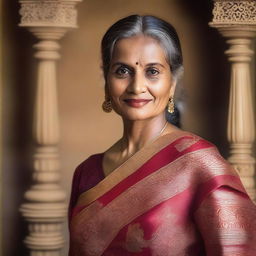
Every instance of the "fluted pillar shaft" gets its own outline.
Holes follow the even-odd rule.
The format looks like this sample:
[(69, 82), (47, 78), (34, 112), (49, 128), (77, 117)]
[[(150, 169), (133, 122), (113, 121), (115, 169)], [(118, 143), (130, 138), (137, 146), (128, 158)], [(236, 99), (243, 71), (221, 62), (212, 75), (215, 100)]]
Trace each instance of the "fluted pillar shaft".
[(216, 0), (213, 12), (214, 16), (213, 21), (210, 25), (218, 29), (221, 34), (225, 37), (229, 48), (225, 52), (231, 65), (230, 94), (229, 102), (228, 123), (227, 135), (230, 146), (230, 155), (228, 159), (239, 173), (242, 181), (248, 193), (255, 200), (255, 159), (252, 154), (252, 150), (255, 138), (255, 133), (254, 112), (252, 98), (251, 67), (251, 60), (254, 53), (252, 49), (252, 41), (256, 35), (256, 1)]
[(255, 180), (254, 176), (255, 168), (255, 160), (252, 154), (252, 148), (255, 137), (255, 131), (253, 110), (251, 82), (250, 63), (253, 52), (250, 48), (251, 40), (246, 38), (237, 38), (233, 39), (227, 40), (230, 46), (229, 50), (225, 51), (231, 64), (231, 77), (230, 98), (229, 105), (228, 128), (228, 139), (230, 143), (230, 156), (228, 160), (233, 164), (238, 171), (245, 186), (248, 192), (253, 199), (255, 199)]
[(36, 96), (34, 110), (34, 127), (33, 127), (35, 146), (34, 161), (33, 183), (29, 190), (25, 192), (25, 200), (20, 209), (23, 216), (28, 223), (28, 234), (25, 240), (25, 244), (30, 251), (30, 256), (58, 256), (62, 255), (61, 250), (64, 244), (62, 225), (66, 219), (67, 213), (67, 207), (65, 202), (66, 196), (59, 184), (60, 180), (60, 169), (58, 148), (59, 138), (58, 106), (57, 101), (56, 62), (60, 57), (58, 41), (65, 33), (68, 29), (76, 27), (76, 11), (73, 6), (79, 1), (75, 0), (64, 1), (66, 0), (24, 0), (20, 2), (22, 6), (20, 12), (22, 17), (20, 26), (27, 27), (40, 41), (33, 46), (36, 50), (35, 57), (38, 61), (38, 70), (36, 88)]

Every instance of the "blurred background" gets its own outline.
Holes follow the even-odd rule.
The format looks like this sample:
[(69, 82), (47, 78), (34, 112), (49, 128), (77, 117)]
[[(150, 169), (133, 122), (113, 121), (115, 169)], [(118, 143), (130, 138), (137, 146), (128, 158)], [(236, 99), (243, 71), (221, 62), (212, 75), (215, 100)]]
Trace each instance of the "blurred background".
[[(139, 0), (85, 0), (77, 5), (79, 28), (68, 32), (60, 42), (61, 48), (60, 52), (61, 58), (58, 62), (57, 74), (61, 140), (60, 144), (61, 184), (67, 195), (67, 203), (69, 198), (72, 177), (75, 167), (82, 161), (92, 154), (104, 151), (122, 135), (122, 126), (119, 117), (113, 113), (107, 114), (102, 111), (101, 106), (104, 99), (104, 82), (100, 66), (100, 41), (107, 28), (117, 20), (131, 14), (151, 14), (167, 20), (176, 28), (180, 38), (184, 57), (184, 77), (180, 84), (185, 109), (182, 113), (182, 128), (195, 133), (216, 144), (223, 156), (227, 158), (228, 148), (226, 132), (229, 86), (229, 65), (223, 51), (227, 48), (224, 40), (215, 29), (210, 28), (208, 24), (212, 18), (213, 3), (209, 0)], [(23, 194), (31, 186), (33, 145), (32, 132), (32, 122), (36, 80), (36, 61), (33, 56), (34, 52), (33, 46), (37, 41), (27, 29), (18, 27), (20, 20), (18, 1), (3, 0), (3, 14), (2, 18), (3, 32), (2, 44), (3, 48), (3, 86), (2, 90), (3, 98), (3, 197), (3, 256), (27, 255), (22, 242), (27, 232), (26, 226), (18, 210), (23, 201)], [(63, 232), (68, 240), (68, 231), (66, 225)], [(64, 250), (63, 255), (67, 255), (68, 243)]]

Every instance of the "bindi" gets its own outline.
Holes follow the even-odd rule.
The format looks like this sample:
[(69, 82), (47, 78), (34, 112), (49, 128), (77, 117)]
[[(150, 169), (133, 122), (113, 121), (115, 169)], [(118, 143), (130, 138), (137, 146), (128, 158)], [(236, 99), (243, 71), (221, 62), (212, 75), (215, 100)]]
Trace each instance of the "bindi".
[(137, 65), (140, 63), (136, 62), (136, 66)]

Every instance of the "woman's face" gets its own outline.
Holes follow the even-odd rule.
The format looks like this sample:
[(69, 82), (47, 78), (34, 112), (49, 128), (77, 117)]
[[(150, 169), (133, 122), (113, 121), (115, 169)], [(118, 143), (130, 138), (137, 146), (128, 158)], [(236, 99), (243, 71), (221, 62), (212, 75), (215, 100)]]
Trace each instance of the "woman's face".
[(175, 87), (170, 69), (164, 50), (156, 40), (150, 37), (141, 35), (119, 40), (116, 44), (114, 49), (111, 63), (107, 78), (107, 84), (106, 91), (111, 99), (114, 110), (125, 119), (132, 120), (142, 120), (156, 117), (163, 114), (167, 105), (169, 97), (173, 95)]

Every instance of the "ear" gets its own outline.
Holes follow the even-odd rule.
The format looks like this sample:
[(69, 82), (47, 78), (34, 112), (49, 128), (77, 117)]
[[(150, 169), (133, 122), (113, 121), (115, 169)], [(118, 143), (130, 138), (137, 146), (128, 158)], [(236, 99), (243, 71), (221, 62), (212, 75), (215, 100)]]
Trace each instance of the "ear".
[(170, 92), (169, 96), (172, 97), (173, 97), (175, 92), (177, 81), (175, 80), (173, 80), (172, 83), (170, 90)]

